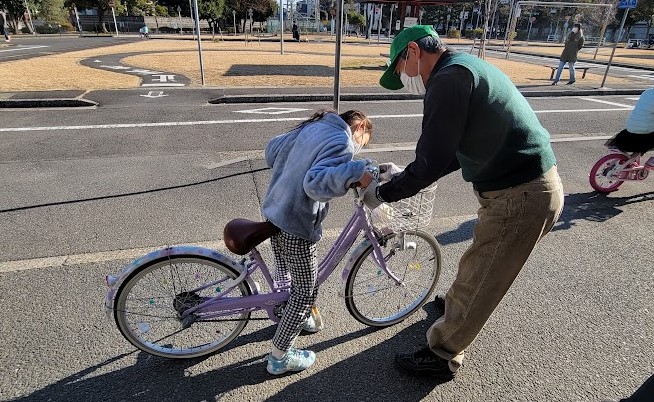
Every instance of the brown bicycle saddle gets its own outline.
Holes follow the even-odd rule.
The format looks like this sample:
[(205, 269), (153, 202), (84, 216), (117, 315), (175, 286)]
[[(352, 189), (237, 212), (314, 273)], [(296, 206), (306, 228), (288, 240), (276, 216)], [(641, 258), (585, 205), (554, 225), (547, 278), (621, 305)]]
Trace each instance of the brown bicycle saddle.
[(244, 255), (248, 253), (255, 247), (265, 240), (278, 233), (281, 230), (269, 221), (261, 222), (256, 222), (241, 218), (237, 218), (227, 223), (224, 229), (224, 240), (225, 244), (230, 251), (239, 255)]

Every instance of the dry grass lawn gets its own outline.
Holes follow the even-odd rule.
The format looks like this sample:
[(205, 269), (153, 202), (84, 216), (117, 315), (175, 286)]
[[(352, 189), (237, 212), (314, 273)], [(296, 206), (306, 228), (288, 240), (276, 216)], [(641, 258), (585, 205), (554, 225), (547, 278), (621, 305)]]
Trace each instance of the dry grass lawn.
[[(136, 52), (149, 52), (145, 54), (127, 57), (122, 61), (129, 65), (181, 74), (191, 78), (193, 86), (200, 83), (197, 42), (176, 40), (150, 40), (23, 60), (19, 60), (2, 63), (2, 79), (0, 83), (0, 91), (33, 91), (63, 89), (76, 89), (83, 90), (131, 88), (140, 86), (140, 77), (81, 66), (79, 62), (85, 58), (96, 57), (101, 60), (103, 55)], [(254, 86), (313, 87), (330, 87), (333, 83), (333, 74), (335, 42), (327, 40), (307, 43), (284, 42), (285, 55), (279, 54), (280, 44), (269, 42), (251, 42), (246, 46), (241, 42), (203, 42), (203, 54), (206, 85), (222, 87)], [(342, 86), (376, 86), (387, 59), (379, 54), (389, 52), (389, 45), (359, 41), (342, 45)], [(517, 84), (548, 85), (549, 70), (543, 67), (502, 59), (488, 58), (490, 62), (498, 66)], [(578, 80), (579, 84), (599, 85), (603, 71), (596, 74), (588, 74), (585, 80)], [(633, 82), (609, 77), (609, 85)], [(555, 47), (544, 49), (557, 53), (561, 50)]]

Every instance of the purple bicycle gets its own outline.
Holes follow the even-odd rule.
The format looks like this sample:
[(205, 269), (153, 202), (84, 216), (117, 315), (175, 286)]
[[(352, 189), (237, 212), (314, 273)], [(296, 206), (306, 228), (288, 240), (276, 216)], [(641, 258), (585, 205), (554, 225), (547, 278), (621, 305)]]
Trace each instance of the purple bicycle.
[[(126, 339), (139, 349), (153, 355), (170, 358), (194, 358), (218, 351), (236, 338), (250, 319), (279, 321), (289, 296), (290, 282), (276, 282), (256, 247), (279, 230), (269, 223), (235, 219), (225, 227), (224, 243), (234, 253), (247, 256), (240, 262), (218, 251), (194, 246), (178, 246), (162, 249), (138, 258), (116, 275), (107, 275), (106, 279), (109, 290), (104, 304), (109, 317), (113, 316), (119, 330)], [(435, 185), (410, 198), (393, 204), (384, 204), (371, 213), (363, 204), (361, 195), (355, 189), (354, 212), (318, 267), (318, 281), (320, 285), (330, 276), (363, 231), (363, 240), (352, 252), (342, 272), (339, 295), (343, 297), (349, 312), (358, 321), (369, 326), (386, 327), (402, 321), (422, 306), (433, 292), (439, 279), (441, 264), (440, 248), (434, 236), (420, 230), (428, 224), (432, 215)], [(265, 292), (252, 275), (259, 270), (267, 285)], [(252, 318), (251, 313), (264, 310), (268, 317)]]

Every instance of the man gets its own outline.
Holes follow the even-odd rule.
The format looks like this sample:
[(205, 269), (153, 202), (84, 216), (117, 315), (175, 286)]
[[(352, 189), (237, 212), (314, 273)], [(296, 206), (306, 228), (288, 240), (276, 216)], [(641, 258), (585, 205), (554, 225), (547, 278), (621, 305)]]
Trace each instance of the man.
[(2, 32), (4, 36), (5, 40), (5, 42), (10, 42), (11, 39), (9, 33), (8, 27), (8, 23), (6, 17), (6, 13), (4, 10), (0, 9), (0, 29)]
[(548, 133), (541, 125), (530, 106), (505, 74), (490, 64), (473, 56), (447, 49), (431, 26), (417, 25), (404, 30), (391, 42), (391, 63), (379, 81), (384, 88), (395, 90), (405, 87), (413, 93), (425, 95), (422, 132), (417, 144), (415, 160), (401, 172), (396, 167), (391, 169), (395, 174), (389, 182), (381, 185), (376, 182), (369, 186), (365, 196), (366, 205), (373, 208), (384, 202), (391, 202), (411, 196), (451, 172), (461, 169), (464, 180), (471, 182), (480, 206), (472, 244), (462, 257), (456, 278), (445, 297), (445, 313), (427, 331), (428, 346), (414, 353), (401, 353), (395, 356), (399, 368), (414, 374), (426, 374), (449, 380), (461, 366), (465, 348), (471, 344), (514, 281), (536, 244), (552, 227), (560, 215), (563, 205), (563, 194)]

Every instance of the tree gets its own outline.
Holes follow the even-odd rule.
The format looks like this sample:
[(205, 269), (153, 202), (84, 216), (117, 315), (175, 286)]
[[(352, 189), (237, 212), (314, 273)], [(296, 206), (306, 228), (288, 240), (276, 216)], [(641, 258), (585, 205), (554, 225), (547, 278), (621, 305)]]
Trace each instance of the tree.
[[(89, 9), (96, 8), (98, 12), (98, 21), (102, 28), (103, 32), (108, 32), (107, 28), (103, 23), (103, 19), (105, 12), (111, 10), (108, 4), (108, 0), (65, 0), (64, 4), (68, 7), (70, 7), (74, 4), (79, 8), (85, 9)], [(117, 13), (120, 13), (124, 11), (125, 7), (122, 5), (121, 0), (114, 0), (114, 8)]]
[(8, 11), (7, 19), (9, 24), (14, 30), (16, 32), (18, 32), (18, 24), (22, 17), (25, 11), (24, 0), (0, 0), (0, 9), (4, 9)]
[(223, 16), (225, 9), (225, 0), (198, 0), (198, 8), (199, 18), (207, 21), (209, 25), (218, 28), (218, 24), (220, 20)]
[(635, 21), (647, 21), (647, 26), (646, 39), (648, 42), (651, 27), (654, 20), (654, 0), (639, 0), (636, 7), (633, 11), (632, 15)]
[(38, 6), (38, 18), (49, 22), (60, 23), (67, 22), (68, 18), (64, 6), (64, 0), (42, 0)]
[(366, 25), (366, 20), (364, 16), (358, 12), (354, 11), (350, 11), (347, 15), (347, 20), (351, 26), (353, 26), (358, 30)]
[[(225, 5), (224, 14), (225, 18), (230, 19), (232, 18), (232, 12), (236, 10), (236, 19), (239, 20), (247, 20), (247, 10), (252, 7), (253, 13), (253, 19), (257, 21), (264, 21), (276, 11), (275, 1), (269, 0), (226, 0)], [(245, 29), (244, 25), (241, 29)]]

